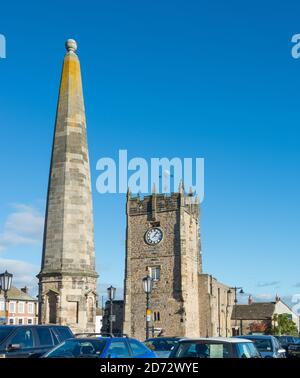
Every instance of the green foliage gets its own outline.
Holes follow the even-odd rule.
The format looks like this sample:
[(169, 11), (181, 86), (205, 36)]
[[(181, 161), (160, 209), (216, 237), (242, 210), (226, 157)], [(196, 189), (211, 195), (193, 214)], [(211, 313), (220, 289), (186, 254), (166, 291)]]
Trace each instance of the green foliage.
[(290, 319), (289, 314), (274, 314), (272, 321), (272, 327), (271, 334), (274, 335), (283, 335), (298, 336), (298, 330), (296, 324)]

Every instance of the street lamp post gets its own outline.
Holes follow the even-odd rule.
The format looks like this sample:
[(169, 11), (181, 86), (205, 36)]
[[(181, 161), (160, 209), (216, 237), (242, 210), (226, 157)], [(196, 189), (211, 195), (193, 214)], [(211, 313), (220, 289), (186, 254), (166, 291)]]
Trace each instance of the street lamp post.
[(144, 291), (146, 294), (146, 339), (150, 338), (149, 337), (150, 325), (151, 317), (150, 300), (150, 296), (153, 286), (153, 280), (149, 275), (143, 278), (143, 285)]
[(0, 287), (4, 292), (4, 303), (5, 321), (6, 325), (7, 323), (7, 313), (6, 308), (7, 298), (7, 294), (11, 287), (12, 282), (13, 274), (7, 272), (7, 269), (4, 273), (0, 274)]
[(116, 290), (117, 289), (112, 286), (111, 286), (107, 289), (108, 295), (108, 296), (110, 303), (110, 307), (109, 324), (110, 333), (112, 336), (113, 330), (113, 301), (115, 297)]
[(237, 290), (239, 290), (239, 294), (244, 294), (243, 288), (241, 287), (231, 287), (228, 292), (230, 294), (232, 289), (233, 291), (234, 289), (234, 294), (235, 294), (234, 298), (235, 310), (235, 332), (237, 332), (237, 303), (238, 303), (237, 296)]

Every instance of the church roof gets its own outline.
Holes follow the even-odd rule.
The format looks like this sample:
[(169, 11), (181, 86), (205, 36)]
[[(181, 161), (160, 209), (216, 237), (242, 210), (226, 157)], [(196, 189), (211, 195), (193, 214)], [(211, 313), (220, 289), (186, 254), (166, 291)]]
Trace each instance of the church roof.
[(233, 309), (231, 319), (236, 320), (234, 319), (243, 320), (261, 320), (273, 318), (272, 317), (275, 311), (275, 302), (256, 302), (258, 303), (246, 304), (242, 304), (233, 306)]

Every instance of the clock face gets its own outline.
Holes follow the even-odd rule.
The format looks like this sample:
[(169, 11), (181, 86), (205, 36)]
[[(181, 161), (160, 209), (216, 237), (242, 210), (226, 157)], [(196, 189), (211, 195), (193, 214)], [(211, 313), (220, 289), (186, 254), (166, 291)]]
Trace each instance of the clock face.
[(145, 240), (147, 244), (151, 245), (155, 245), (159, 243), (162, 239), (163, 238), (163, 234), (161, 229), (156, 227), (148, 230), (145, 235)]

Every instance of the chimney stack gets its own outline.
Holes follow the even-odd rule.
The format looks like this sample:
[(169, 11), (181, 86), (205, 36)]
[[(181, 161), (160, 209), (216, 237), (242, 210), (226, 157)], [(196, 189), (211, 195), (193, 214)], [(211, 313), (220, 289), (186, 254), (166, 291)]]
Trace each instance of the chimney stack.
[(253, 303), (253, 299), (252, 295), (249, 295), (248, 300), (248, 305), (251, 305)]
[(26, 285), (25, 287), (21, 288), (21, 291), (25, 293), (26, 294), (28, 294), (28, 289)]

